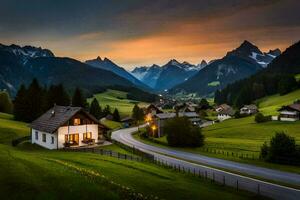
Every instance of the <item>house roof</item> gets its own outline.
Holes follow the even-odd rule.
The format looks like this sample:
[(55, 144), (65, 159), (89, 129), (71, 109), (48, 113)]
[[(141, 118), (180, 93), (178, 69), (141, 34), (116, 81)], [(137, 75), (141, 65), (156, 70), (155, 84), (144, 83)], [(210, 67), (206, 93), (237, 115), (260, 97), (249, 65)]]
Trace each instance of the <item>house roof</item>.
[(83, 108), (79, 107), (63, 106), (59, 106), (55, 105), (54, 107), (50, 109), (45, 113), (35, 120), (29, 125), (31, 128), (49, 133), (51, 133), (55, 132), (58, 128), (64, 124), (76, 114), (79, 112), (82, 112), (86, 114), (88, 118), (99, 124), (98, 120), (94, 117), (85, 111), (84, 110)]
[(230, 106), (226, 104), (222, 104), (218, 106), (217, 105), (216, 110), (218, 109), (225, 110), (232, 109), (231, 106)]
[(243, 109), (244, 108), (251, 110), (257, 110), (258, 109), (256, 105), (252, 104), (250, 105), (245, 105), (241, 108)]
[(232, 116), (236, 113), (235, 112), (231, 107), (229, 109), (223, 110), (218, 113), (219, 114), (227, 115)]
[(121, 119), (121, 122), (125, 122), (132, 121), (134, 119), (132, 117), (128, 116), (129, 117), (125, 117)]
[[(161, 114), (156, 114), (155, 116), (160, 119), (165, 119), (174, 118), (176, 115), (176, 113), (159, 113)], [(199, 117), (199, 115), (195, 112), (183, 112), (182, 114), (182, 112), (178, 114), (180, 118), (181, 117), (183, 117), (184, 116), (190, 118), (195, 117)]]
[(295, 103), (290, 105), (284, 106), (280, 109), (278, 110), (280, 111), (288, 109), (290, 110), (294, 110), (300, 112), (300, 103)]
[(156, 110), (157, 113), (163, 113), (163, 111), (159, 109), (156, 105), (152, 104), (151, 104), (146, 108), (147, 112), (151, 112), (149, 111), (153, 109)]

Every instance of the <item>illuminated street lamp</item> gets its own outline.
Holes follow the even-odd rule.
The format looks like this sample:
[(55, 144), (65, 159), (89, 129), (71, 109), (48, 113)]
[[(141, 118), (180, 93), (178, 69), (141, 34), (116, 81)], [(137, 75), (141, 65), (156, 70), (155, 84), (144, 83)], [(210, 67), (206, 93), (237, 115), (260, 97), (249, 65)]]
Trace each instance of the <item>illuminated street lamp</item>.
[(155, 132), (156, 128), (157, 129), (156, 125), (152, 125), (151, 128), (152, 130), (153, 136), (154, 138)]

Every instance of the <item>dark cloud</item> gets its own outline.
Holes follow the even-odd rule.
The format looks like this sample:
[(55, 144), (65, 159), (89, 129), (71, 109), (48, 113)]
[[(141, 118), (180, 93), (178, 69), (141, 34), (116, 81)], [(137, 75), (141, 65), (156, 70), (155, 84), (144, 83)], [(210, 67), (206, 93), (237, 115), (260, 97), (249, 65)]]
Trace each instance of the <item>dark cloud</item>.
[(87, 1), (83, 0), (28, 0), (24, 1), (14, 0), (0, 0), (1, 4), (0, 11), (0, 21), (2, 34), (11, 35), (18, 35), (24, 33), (28, 33), (37, 32), (44, 33), (48, 31), (51, 33), (56, 33), (68, 36), (98, 31), (107, 32), (114, 35), (125, 36), (144, 34), (158, 31), (157, 29), (162, 28), (175, 21), (188, 19), (201, 20), (211, 17), (216, 17), (231, 14), (243, 9), (255, 6), (261, 6), (277, 1), (271, 0), (245, 0), (241, 1), (235, 0), (189, 0), (185, 1), (179, 0), (129, 0), (125, 1), (113, 0), (91, 0)]
[[(222, 51), (218, 49), (217, 57), (224, 53), (235, 45), (245, 39), (252, 39), (259, 44), (271, 46), (287, 46), (299, 37), (300, 21), (300, 0), (294, 0), (161, 0), (22, 0), (0, 0), (0, 43), (18, 43), (39, 45), (51, 48), (59, 54), (72, 56), (82, 59), (101, 53), (113, 56), (121, 62), (126, 64), (131, 62), (124, 60), (128, 58), (126, 47), (130, 45), (130, 49), (140, 48), (142, 50), (145, 45), (151, 48), (152, 41), (160, 45), (160, 51), (150, 50), (155, 59), (164, 54), (163, 61), (171, 54), (176, 54), (167, 45), (171, 43), (180, 51), (188, 51), (188, 47), (193, 45), (186, 54), (194, 56), (198, 53), (206, 53), (207, 49), (200, 50), (202, 44), (211, 50), (219, 45), (225, 47)], [(199, 59), (203, 57), (208, 55), (198, 55)], [(121, 45), (124, 49), (116, 49)], [(183, 36), (181, 41), (175, 41)], [(140, 59), (135, 63), (141, 62), (142, 54)]]

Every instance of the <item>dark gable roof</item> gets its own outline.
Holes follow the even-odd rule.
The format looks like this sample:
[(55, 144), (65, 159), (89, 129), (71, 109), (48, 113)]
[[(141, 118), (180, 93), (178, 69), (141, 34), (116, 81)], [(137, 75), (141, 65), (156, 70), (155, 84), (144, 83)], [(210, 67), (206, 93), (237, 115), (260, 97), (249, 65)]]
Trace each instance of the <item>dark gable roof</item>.
[(49, 133), (51, 133), (55, 132), (58, 128), (64, 124), (76, 114), (76, 113), (81, 112), (86, 113), (87, 117), (94, 121), (94, 122), (99, 124), (98, 120), (84, 110), (83, 108), (79, 107), (63, 106), (59, 106), (55, 105), (54, 107), (50, 109), (45, 113), (37, 119), (33, 121), (30, 125), (31, 128)]
[(233, 116), (235, 113), (235, 112), (232, 108), (228, 108), (230, 109), (223, 110), (218, 113), (218, 114), (225, 115)]
[(300, 112), (300, 104), (299, 103), (295, 103), (287, 106), (283, 106), (280, 110), (279, 108), (279, 111), (288, 110), (294, 110)]

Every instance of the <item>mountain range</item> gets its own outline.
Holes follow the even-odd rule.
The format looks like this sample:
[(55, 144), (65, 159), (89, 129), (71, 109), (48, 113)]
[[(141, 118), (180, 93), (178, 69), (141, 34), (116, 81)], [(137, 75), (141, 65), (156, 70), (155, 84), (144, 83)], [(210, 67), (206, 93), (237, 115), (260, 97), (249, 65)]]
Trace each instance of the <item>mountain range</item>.
[(295, 89), (299, 88), (299, 84), (296, 78), (300, 73), (300, 41), (287, 48), (284, 52), (278, 56), (265, 68), (252, 76), (238, 81), (229, 85), (220, 91), (218, 90), (215, 95), (215, 101), (220, 104), (223, 103), (227, 103), (238, 107), (252, 102), (257, 99), (267, 96), (280, 93), (278, 94), (282, 95), (287, 94)]
[(155, 64), (150, 67), (137, 67), (131, 72), (134, 76), (147, 85), (152, 88), (156, 91), (162, 91), (167, 90), (185, 81), (189, 78), (194, 75), (200, 70), (204, 68), (207, 64), (204, 60), (198, 65), (194, 65), (187, 62), (183, 62), (181, 63), (174, 59), (173, 59), (161, 67)]
[(43, 85), (57, 84), (62, 83), (69, 89), (73, 89), (78, 86), (89, 93), (91, 93), (109, 86), (136, 87), (148, 91), (154, 91), (159, 92), (167, 90), (170, 94), (181, 93), (197, 93), (202, 96), (212, 95), (216, 90), (224, 88), (229, 84), (241, 79), (248, 77), (263, 69), (275, 58), (281, 54), (280, 49), (271, 50), (265, 53), (256, 46), (245, 40), (239, 47), (227, 53), (223, 58), (207, 62), (203, 60), (197, 65), (191, 64), (187, 62), (179, 62), (173, 59), (162, 66), (157, 65), (137, 67), (130, 72), (119, 66), (107, 58), (102, 59), (98, 57), (95, 59), (83, 62), (70, 58), (64, 58), (56, 57), (50, 50), (29, 46), (21, 47), (17, 45), (12, 45), (8, 46), (0, 44), (0, 89), (7, 89), (12, 95), (16, 94), (18, 89), (21, 84), (29, 85), (33, 78), (37, 78)]
[(107, 58), (101, 59), (99, 56), (95, 59), (85, 61), (85, 63), (93, 67), (105, 70), (110, 71), (118, 75), (119, 76), (124, 78), (128, 80), (138, 87), (148, 90), (150, 90), (150, 89), (147, 85), (143, 83), (127, 71), (123, 68), (119, 66), (109, 59)]
[(216, 60), (208, 65), (186, 81), (181, 84), (177, 85), (170, 90), (170, 93), (197, 93), (202, 96), (212, 95), (217, 90), (223, 88), (229, 84), (241, 79), (248, 77), (252, 75), (266, 67), (269, 63), (281, 53), (279, 49), (271, 50), (267, 53), (263, 53), (259, 48), (248, 41), (244, 41), (239, 47), (227, 53), (223, 58)]
[(21, 47), (16, 45), (7, 46), (0, 44), (0, 89), (6, 89), (13, 95), (15, 95), (20, 85), (23, 84), (27, 85), (31, 82), (33, 78), (37, 78), (40, 83), (44, 85), (56, 84), (63, 83), (67, 89), (73, 89), (78, 86), (88, 93), (92, 93), (107, 86), (113, 86), (117, 85), (129, 87), (136, 86), (132, 82), (110, 71), (97, 68), (91, 66), (71, 58), (65, 58), (55, 57), (53, 53), (49, 50), (45, 49), (28, 46)]

